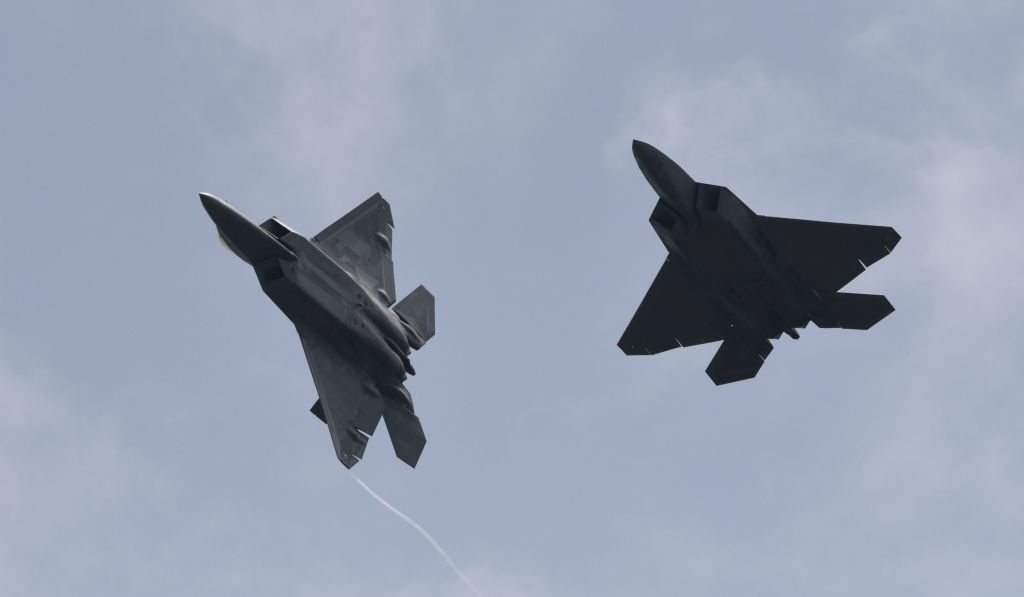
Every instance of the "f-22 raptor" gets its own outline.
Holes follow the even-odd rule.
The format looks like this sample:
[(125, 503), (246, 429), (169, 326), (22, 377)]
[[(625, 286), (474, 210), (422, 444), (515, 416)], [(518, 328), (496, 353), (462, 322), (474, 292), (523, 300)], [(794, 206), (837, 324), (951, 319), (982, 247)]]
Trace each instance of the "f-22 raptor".
[(660, 198), (649, 221), (670, 253), (617, 345), (628, 355), (654, 354), (681, 346), (685, 347), (718, 341), (723, 342), (705, 372), (718, 385), (753, 378), (773, 348), (770, 339), (785, 333), (794, 339), (800, 338), (796, 329), (806, 327), (811, 320), (819, 327), (866, 330), (895, 310), (884, 296), (838, 292), (841, 288), (893, 249), (900, 239), (894, 228), (770, 217), (756, 214), (726, 187), (695, 182), (683, 169), (656, 148), (641, 141), (633, 141), (633, 153), (641, 171)]
[(419, 349), (435, 334), (434, 297), (421, 285), (395, 306), (395, 286), (391, 249), (393, 221), (389, 204), (378, 193), (309, 240), (274, 217), (257, 226), (219, 198), (203, 193), (199, 198), (227, 248), (253, 267), (262, 289), (296, 326), (319, 396), (310, 411), (327, 424), (338, 459), (349, 469), (362, 458), (368, 441), (383, 415), (397, 457), (414, 468), (427, 441), (410, 396), (402, 381), (415, 372), (409, 360), (410, 349)]

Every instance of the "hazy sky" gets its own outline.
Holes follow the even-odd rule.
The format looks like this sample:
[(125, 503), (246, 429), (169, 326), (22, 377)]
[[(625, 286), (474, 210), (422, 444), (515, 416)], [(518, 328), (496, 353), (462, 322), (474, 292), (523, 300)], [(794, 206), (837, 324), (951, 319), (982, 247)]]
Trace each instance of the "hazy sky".
[[(294, 328), (261, 292), (250, 268), (220, 247), (196, 193), (215, 192), (257, 221), (273, 215), (312, 235), (377, 191), (393, 205), (397, 288), (401, 296), (423, 282), (437, 297), (437, 336), (413, 359), (419, 374), (408, 383), (429, 440), (415, 471), (394, 458), (386, 433), (377, 433), (357, 471), (368, 484), (429, 529), (487, 596), (1018, 596), (1024, 593), (1024, 415), (1018, 369), (1024, 355), (1022, 227), (1024, 223), (1024, 5), (1020, 2), (490, 2), (15, 2), (0, 15), (0, 171), (4, 276), (0, 293), (0, 593), (21, 596), (175, 596), (468, 595), (466, 589), (420, 536), (366, 495), (338, 464), (325, 427), (307, 411), (316, 395)], [(715, 345), (626, 358), (615, 345), (666, 254), (646, 221), (656, 199), (629, 154), (633, 137), (661, 147), (700, 181), (730, 186), (753, 210), (771, 215), (891, 225), (904, 237), (896, 251), (852, 283), (852, 291), (886, 293), (897, 310), (869, 332), (808, 329), (798, 342), (782, 337), (757, 379), (716, 388), (703, 373)]]

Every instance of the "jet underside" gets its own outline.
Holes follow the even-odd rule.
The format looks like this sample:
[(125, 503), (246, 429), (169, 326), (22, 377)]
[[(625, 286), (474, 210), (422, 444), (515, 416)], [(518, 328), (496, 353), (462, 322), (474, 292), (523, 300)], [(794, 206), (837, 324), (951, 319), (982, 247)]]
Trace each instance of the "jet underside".
[(641, 169), (654, 188), (661, 193), (650, 222), (668, 250), (668, 257), (618, 344), (626, 354), (653, 354), (679, 347), (722, 341), (722, 345), (706, 371), (717, 385), (754, 377), (773, 348), (769, 339), (779, 338), (782, 332), (799, 339), (798, 329), (813, 321), (820, 327), (867, 329), (894, 310), (884, 296), (837, 292), (867, 266), (888, 254), (900, 238), (892, 228), (758, 216), (725, 187), (697, 183), (665, 155), (648, 145), (635, 141), (633, 150)]
[(393, 225), (389, 205), (380, 195), (375, 195), (312, 239), (306, 239), (274, 218), (257, 227), (216, 197), (202, 195), (204, 204), (229, 249), (253, 266), (263, 290), (297, 328), (319, 396), (310, 411), (327, 424), (339, 460), (349, 469), (361, 459), (381, 417), (385, 420), (397, 457), (415, 467), (426, 441), (410, 395), (402, 382), (414, 371), (409, 360), (410, 350), (420, 348), (434, 334), (434, 298), (422, 285), (391, 309), (394, 299), (394, 278), (390, 251)]

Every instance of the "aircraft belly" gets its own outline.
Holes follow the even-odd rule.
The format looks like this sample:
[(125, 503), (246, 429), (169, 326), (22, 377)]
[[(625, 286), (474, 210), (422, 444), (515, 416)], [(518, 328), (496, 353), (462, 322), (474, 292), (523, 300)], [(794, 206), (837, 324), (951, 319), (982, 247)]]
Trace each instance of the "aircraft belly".
[(271, 280), (260, 279), (265, 292), (293, 323), (317, 331), (341, 352), (371, 368), (391, 372), (399, 379), (405, 379), (405, 368), (402, 360), (388, 344), (381, 332), (367, 316), (365, 309), (373, 309), (374, 305), (370, 303), (360, 289), (353, 295), (348, 288), (339, 288), (339, 284), (326, 278), (312, 268), (286, 264), (282, 278)]
[(759, 254), (747, 244), (734, 227), (725, 218), (705, 217), (700, 228), (690, 230), (676, 238), (676, 244), (686, 261), (719, 297), (737, 327), (768, 337), (776, 337), (793, 322), (801, 319), (798, 307), (786, 298), (787, 292), (779, 286)]
[(691, 266), (710, 287), (725, 295), (735, 294), (738, 290), (761, 285), (766, 278), (765, 269), (756, 256), (741, 241), (730, 227), (717, 223), (705, 222), (702, 227), (689, 232), (676, 239), (676, 243), (686, 260)]
[(633, 153), (639, 167), (660, 198), (648, 220), (669, 254), (619, 340), (619, 348), (627, 355), (657, 354), (671, 349), (723, 341), (706, 372), (717, 385), (754, 377), (773, 348), (770, 339), (786, 334), (797, 340), (797, 328), (806, 328), (812, 320), (818, 327), (867, 330), (895, 310), (884, 296), (840, 291), (869, 266), (888, 255), (901, 239), (891, 227), (759, 216), (726, 187), (695, 182), (679, 165), (650, 145), (634, 139)]

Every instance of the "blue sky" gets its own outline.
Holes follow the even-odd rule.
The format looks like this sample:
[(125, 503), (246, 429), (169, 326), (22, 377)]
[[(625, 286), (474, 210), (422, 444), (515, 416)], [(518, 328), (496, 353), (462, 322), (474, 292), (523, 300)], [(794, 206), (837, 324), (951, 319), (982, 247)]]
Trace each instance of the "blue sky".
[[(306, 412), (316, 395), (294, 329), (261, 292), (250, 269), (219, 247), (196, 193), (215, 192), (258, 222), (272, 215), (311, 235), (377, 191), (392, 204), (398, 294), (424, 283), (437, 297), (437, 336), (414, 358), (418, 374), (409, 384), (429, 440), (416, 471), (393, 458), (385, 433), (375, 436), (357, 473), (431, 532), (486, 595), (1019, 595), (1024, 588), (1024, 439), (1017, 363), (1024, 357), (1020, 238), (1024, 110), (1024, 6), (1017, 2), (891, 2), (481, 3), (462, 0), (411, 5), (395, 2), (12, 3), (0, 21), (0, 162), (5, 279), (0, 296), (0, 588), (17, 595), (467, 595), (466, 588), (419, 536), (362, 492), (337, 462), (322, 424)], [(629, 155), (633, 137), (661, 147), (699, 181), (728, 186), (759, 214), (891, 225), (904, 237), (896, 251), (853, 282), (851, 290), (887, 294), (897, 311), (868, 333), (808, 329), (797, 342), (782, 338), (756, 380), (715, 388), (703, 373), (714, 345), (628, 359), (614, 346), (665, 254), (646, 221), (656, 199)]]

